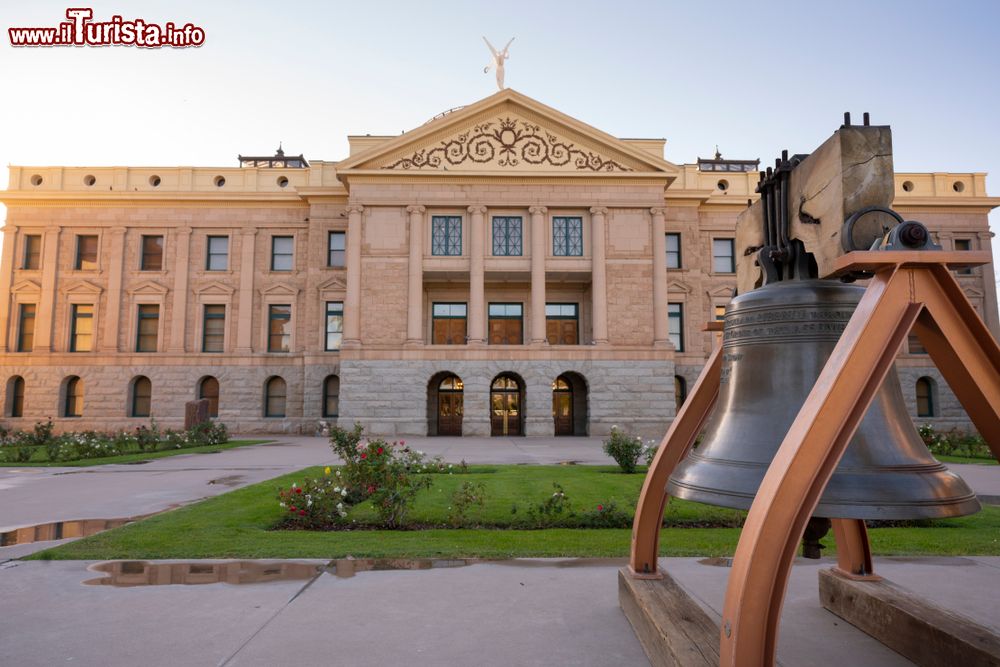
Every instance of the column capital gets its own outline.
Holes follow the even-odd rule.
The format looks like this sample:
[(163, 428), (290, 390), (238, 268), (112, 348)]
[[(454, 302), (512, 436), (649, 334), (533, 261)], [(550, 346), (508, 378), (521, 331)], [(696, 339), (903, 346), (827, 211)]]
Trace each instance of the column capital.
[(181, 226), (176, 228), (175, 229), (176, 233), (180, 235), (191, 235), (193, 231), (190, 226)]
[(530, 206), (529, 209), (529, 213), (533, 215), (539, 214), (543, 215), (548, 211), (547, 207), (543, 206)]
[(666, 207), (654, 207), (650, 209), (650, 213), (654, 216), (661, 216), (661, 217), (665, 216), (666, 211)]
[(364, 207), (359, 204), (350, 204), (345, 209), (348, 214), (355, 214), (355, 213), (359, 214), (364, 211)]
[(426, 210), (426, 207), (422, 205), (411, 205), (406, 207), (406, 211), (411, 214), (424, 214)]
[(483, 205), (472, 205), (467, 208), (468, 212), (475, 214), (485, 214), (487, 210), (487, 207)]
[(109, 231), (113, 234), (118, 235), (123, 235), (127, 232), (127, 228), (124, 226), (115, 226), (111, 227)]
[(255, 229), (245, 229), (240, 232), (243, 237), (255, 237), (258, 233), (259, 229), (253, 228)]
[(608, 210), (606, 207), (592, 207), (589, 212), (593, 215), (597, 215), (604, 216), (607, 214)]

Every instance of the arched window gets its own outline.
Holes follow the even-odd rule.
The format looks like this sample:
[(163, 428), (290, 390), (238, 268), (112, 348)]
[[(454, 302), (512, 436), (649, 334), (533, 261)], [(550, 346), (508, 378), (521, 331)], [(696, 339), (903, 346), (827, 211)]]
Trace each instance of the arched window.
[(687, 392), (686, 380), (682, 376), (676, 375), (674, 377), (675, 401), (676, 408), (678, 412), (686, 400)]
[(265, 417), (274, 418), (281, 418), (286, 416), (286, 383), (281, 377), (275, 376), (267, 381), (265, 387)]
[(63, 409), (63, 417), (72, 418), (82, 417), (84, 391), (84, 385), (82, 380), (77, 376), (70, 376), (65, 383), (65, 395)]
[(916, 392), (917, 414), (918, 417), (936, 417), (935, 392), (935, 384), (933, 379), (928, 377), (921, 377), (916, 382), (915, 394)]
[(7, 412), (10, 417), (23, 417), (25, 384), (22, 376), (13, 376), (8, 382), (8, 408)]
[(330, 375), (324, 380), (323, 389), (323, 417), (334, 418), (339, 416), (339, 395), (340, 383), (338, 375)]
[(198, 388), (198, 399), (207, 399), (209, 403), (208, 412), (210, 418), (218, 418), (219, 394), (219, 384), (217, 379), (211, 376), (207, 376), (200, 381)]
[(133, 381), (131, 394), (130, 417), (149, 417), (151, 413), (151, 407), (152, 387), (151, 382), (147, 376), (138, 376)]

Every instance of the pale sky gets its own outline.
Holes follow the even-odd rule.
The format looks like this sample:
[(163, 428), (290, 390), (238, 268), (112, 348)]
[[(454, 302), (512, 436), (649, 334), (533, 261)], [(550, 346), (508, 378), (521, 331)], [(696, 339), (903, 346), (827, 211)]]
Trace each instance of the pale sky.
[[(893, 126), (896, 171), (987, 171), (988, 192), (1000, 196), (1000, 45), (1000, 2), (851, 1), (819, 2), (676, 1), (464, 2), (153, 1), (77, 2), (70, 6), (92, 6), (96, 21), (118, 14), (151, 22), (194, 23), (206, 31), (206, 45), (193, 49), (85, 48), (11, 48), (6, 32), (9, 27), (54, 26), (64, 19), (67, 4), (41, 0), (0, 0), (0, 163), (23, 165), (237, 166), (236, 154), (270, 154), (281, 140), (287, 152), (330, 161), (347, 157), (347, 134), (394, 134), (414, 128), (445, 109), (470, 103), (496, 91), (493, 75), (482, 72), (490, 57), (481, 36), (500, 46), (512, 37), (506, 85), (616, 136), (667, 138), (666, 159), (680, 164), (711, 155), (717, 143), (725, 157), (772, 160), (785, 147), (794, 153), (811, 151), (839, 126), (844, 111), (871, 112), (873, 123)], [(1000, 230), (1000, 212), (990, 216), (994, 231)], [(6, 169), (0, 175), (0, 188), (7, 187)]]

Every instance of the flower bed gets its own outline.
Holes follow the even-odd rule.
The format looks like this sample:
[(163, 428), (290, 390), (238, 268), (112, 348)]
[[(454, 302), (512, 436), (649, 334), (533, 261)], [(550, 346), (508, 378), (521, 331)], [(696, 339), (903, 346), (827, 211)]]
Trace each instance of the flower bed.
[(94, 431), (69, 432), (57, 435), (53, 433), (53, 423), (49, 421), (36, 423), (32, 431), (10, 430), (0, 427), (0, 462), (13, 463), (67, 462), (132, 454), (181, 449), (228, 443), (228, 433), (225, 424), (210, 422), (201, 424), (185, 431), (161, 430), (153, 421), (149, 427), (141, 426), (132, 431), (106, 433)]

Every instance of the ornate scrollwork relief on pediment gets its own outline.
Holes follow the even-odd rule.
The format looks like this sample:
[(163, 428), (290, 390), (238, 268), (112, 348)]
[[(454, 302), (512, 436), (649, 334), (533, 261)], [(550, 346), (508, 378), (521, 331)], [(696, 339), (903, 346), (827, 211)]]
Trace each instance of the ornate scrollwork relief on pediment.
[(523, 166), (544, 167), (584, 172), (627, 172), (634, 171), (631, 167), (560, 137), (537, 124), (509, 116), (502, 116), (490, 121), (477, 124), (470, 129), (442, 140), (436, 146), (419, 149), (382, 167), (382, 169), (417, 170), (447, 170), (452, 167), (486, 166), (507, 169)]

